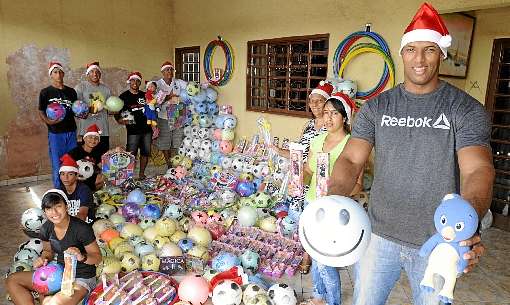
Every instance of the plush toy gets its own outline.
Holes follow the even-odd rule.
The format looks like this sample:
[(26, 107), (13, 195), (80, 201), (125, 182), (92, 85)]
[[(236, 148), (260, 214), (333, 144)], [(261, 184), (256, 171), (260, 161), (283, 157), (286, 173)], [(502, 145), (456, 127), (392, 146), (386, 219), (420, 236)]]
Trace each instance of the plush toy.
[(145, 96), (146, 103), (144, 106), (144, 113), (147, 119), (147, 124), (150, 125), (153, 131), (153, 139), (159, 135), (159, 130), (157, 127), (157, 113), (156, 108), (157, 100), (154, 94), (156, 90), (156, 83), (153, 81), (151, 81), (146, 84), (147, 90)]
[(420, 284), (422, 289), (430, 292), (434, 290), (433, 279), (435, 274), (441, 275), (444, 279), (444, 284), (438, 296), (440, 300), (446, 303), (451, 303), (453, 300), (453, 291), (455, 286), (457, 275), (462, 273), (469, 263), (462, 256), (471, 249), (466, 246), (460, 246), (458, 242), (468, 239), (474, 235), (477, 229), (478, 223), (478, 216), (476, 210), (458, 194), (448, 194), (443, 199), (441, 203), (436, 209), (434, 216), (434, 222), (437, 233), (430, 237), (421, 248), (419, 253), (421, 257), (429, 256), (428, 263), (424, 276)]

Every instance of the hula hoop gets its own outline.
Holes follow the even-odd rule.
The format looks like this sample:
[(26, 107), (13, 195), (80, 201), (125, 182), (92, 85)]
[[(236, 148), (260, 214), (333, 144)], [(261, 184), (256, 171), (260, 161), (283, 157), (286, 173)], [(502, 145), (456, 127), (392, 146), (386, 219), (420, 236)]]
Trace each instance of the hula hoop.
[[(384, 69), (379, 81), (375, 87), (367, 91), (358, 91), (356, 94), (356, 98), (367, 100), (381, 93), (389, 82), (393, 88), (395, 85), (395, 71), (394, 66), (388, 46), (382, 37), (374, 32), (360, 31), (351, 34), (344, 39), (339, 45), (335, 51), (333, 67), (334, 74), (341, 78), (343, 77), (343, 73), (347, 64), (356, 56), (363, 53), (374, 53), (380, 55), (385, 60)], [(376, 43), (361, 43), (354, 45), (357, 41), (364, 37), (372, 40)], [(350, 53), (356, 53), (353, 55)]]
[[(205, 76), (209, 83), (215, 86), (222, 86), (226, 85), (231, 78), (233, 73), (234, 67), (234, 55), (233, 50), (229, 43), (225, 39), (224, 41), (220, 36), (219, 39), (211, 41), (207, 46), (204, 55), (204, 64), (203, 62)], [(223, 49), (225, 56), (225, 64), (224, 71), (218, 80), (215, 80), (212, 71), (211, 73), (212, 65), (212, 58), (216, 47), (220, 47)]]

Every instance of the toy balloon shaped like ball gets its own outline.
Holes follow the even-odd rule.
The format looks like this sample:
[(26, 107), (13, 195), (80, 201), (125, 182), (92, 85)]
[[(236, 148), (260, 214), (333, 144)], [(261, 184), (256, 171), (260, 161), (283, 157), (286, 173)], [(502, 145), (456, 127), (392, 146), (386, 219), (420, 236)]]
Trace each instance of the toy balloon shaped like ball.
[(187, 301), (194, 305), (201, 305), (205, 303), (208, 299), (210, 290), (209, 285), (206, 279), (199, 275), (192, 274), (185, 277), (181, 282), (178, 288), (178, 296), (181, 301)]
[(141, 190), (137, 188), (129, 193), (127, 198), (126, 201), (128, 203), (136, 203), (141, 205), (146, 203), (146, 199), (145, 195), (142, 190)]
[(123, 205), (121, 210), (124, 217), (129, 220), (135, 218), (139, 216), (140, 212), (141, 209), (139, 205), (135, 203), (130, 202)]
[(161, 216), (161, 211), (159, 206), (155, 204), (148, 204), (144, 206), (141, 212), (142, 215), (149, 218), (156, 219), (160, 218)]
[(371, 233), (371, 225), (367, 214), (363, 208), (355, 201), (349, 198), (341, 196), (334, 195), (322, 197), (311, 203), (304, 209), (299, 222), (299, 236), (303, 247), (310, 256), (322, 264), (335, 267), (340, 267), (352, 265), (361, 258), (369, 244)]
[(357, 83), (351, 80), (342, 80), (336, 84), (336, 88), (337, 92), (342, 92), (342, 93), (347, 95), (351, 98), (355, 98), (357, 91)]
[(52, 102), (47, 106), (46, 113), (48, 119), (53, 120), (58, 122), (62, 121), (65, 117), (66, 115), (66, 111), (65, 107), (57, 102)]
[(74, 101), (71, 108), (74, 114), (77, 118), (86, 118), (89, 113), (89, 107), (88, 103), (85, 102), (80, 100), (76, 100), (75, 103)]
[(253, 182), (246, 181), (242, 181), (240, 182), (239, 182), (236, 188), (237, 193), (241, 196), (243, 197), (247, 197), (251, 195), (256, 192), (255, 185)]
[(239, 258), (235, 255), (229, 252), (222, 251), (214, 257), (212, 261), (211, 266), (215, 271), (222, 272), (226, 271), (232, 268), (232, 267), (241, 265), (241, 262)]
[(189, 81), (186, 87), (186, 91), (188, 95), (192, 97), (196, 95), (200, 92), (200, 88), (199, 84), (193, 81)]
[(32, 277), (33, 285), (34, 290), (41, 294), (46, 295), (53, 294), (59, 291), (61, 287), (62, 278), (64, 270), (62, 266), (56, 263), (51, 262), (45, 266), (43, 266), (35, 270)]
[(258, 216), (257, 212), (255, 208), (250, 206), (244, 206), (239, 209), (237, 216), (238, 220), (240, 226), (245, 227), (247, 227), (255, 225)]

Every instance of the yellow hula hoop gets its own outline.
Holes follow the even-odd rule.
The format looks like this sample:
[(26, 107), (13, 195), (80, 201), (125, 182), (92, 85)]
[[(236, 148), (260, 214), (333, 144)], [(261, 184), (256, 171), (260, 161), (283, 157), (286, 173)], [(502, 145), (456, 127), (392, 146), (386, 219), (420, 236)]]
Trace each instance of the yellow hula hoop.
[(388, 66), (389, 74), (389, 81), (388, 83), (393, 87), (395, 86), (394, 69), (393, 64), (391, 61), (384, 52), (380, 51), (380, 50), (368, 47), (362, 47), (348, 53), (348, 54), (342, 62), (341, 66), (339, 70), (339, 75), (343, 75), (343, 72), (348, 63), (355, 57), (360, 54), (369, 52), (370, 53), (374, 53), (380, 55)]

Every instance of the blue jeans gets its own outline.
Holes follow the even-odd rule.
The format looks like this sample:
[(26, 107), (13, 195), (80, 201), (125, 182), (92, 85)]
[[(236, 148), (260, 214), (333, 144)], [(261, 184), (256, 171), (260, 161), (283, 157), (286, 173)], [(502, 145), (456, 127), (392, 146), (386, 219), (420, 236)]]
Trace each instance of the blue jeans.
[(313, 294), (315, 298), (320, 299), (326, 301), (328, 305), (341, 305), (341, 280), (338, 271), (336, 267), (327, 266), (319, 263), (315, 260), (312, 260), (311, 270), (310, 268), (313, 284)]
[(75, 131), (71, 132), (59, 133), (54, 133), (48, 132), (48, 139), (49, 155), (52, 168), (52, 180), (55, 188), (59, 188), (61, 183), (60, 182), (59, 173), (60, 163), (60, 158), (66, 153), (73, 149), (77, 146), (76, 133)]
[[(370, 243), (364, 255), (359, 262), (354, 265), (354, 276), (355, 280), (353, 300), (353, 305), (381, 305), (386, 304), (387, 299), (391, 291), (400, 277), (403, 268), (407, 274), (412, 292), (414, 305), (436, 305), (440, 303), (436, 292), (429, 293), (421, 290), (420, 285), (427, 263), (427, 258), (420, 257), (418, 253), (420, 249), (416, 249), (401, 245), (373, 234), (372, 233)], [(436, 288), (440, 283), (435, 283)]]

